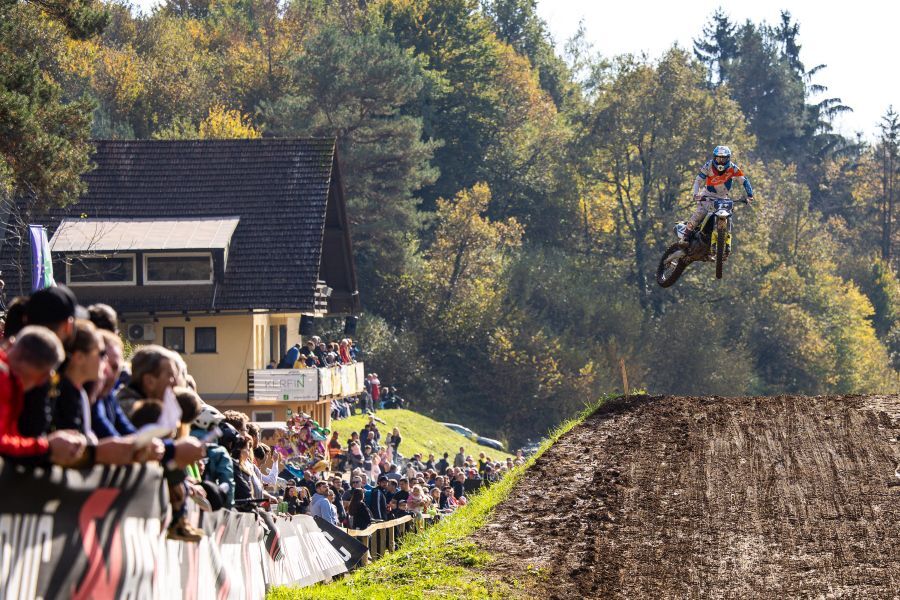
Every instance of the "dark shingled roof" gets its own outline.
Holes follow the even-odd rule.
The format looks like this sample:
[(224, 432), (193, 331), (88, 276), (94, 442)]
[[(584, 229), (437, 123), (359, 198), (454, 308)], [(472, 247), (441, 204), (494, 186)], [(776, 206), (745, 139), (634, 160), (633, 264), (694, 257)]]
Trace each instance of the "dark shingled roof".
[[(48, 226), (48, 236), (52, 235), (61, 218), (85, 215), (89, 218), (160, 218), (237, 217), (241, 219), (232, 237), (224, 277), (216, 284), (184, 286), (139, 286), (92, 288), (79, 287), (75, 290), (82, 304), (104, 301), (124, 312), (148, 312), (263, 309), (286, 312), (305, 312), (314, 310), (314, 293), (319, 275), (329, 193), (343, 201), (342, 192), (331, 189), (337, 176), (334, 139), (263, 139), (257, 140), (127, 141), (96, 141), (95, 169), (84, 176), (89, 189), (76, 205), (52, 211), (48, 217), (36, 220)], [(7, 243), (3, 258), (12, 256)], [(13, 277), (4, 269), (8, 285)]]

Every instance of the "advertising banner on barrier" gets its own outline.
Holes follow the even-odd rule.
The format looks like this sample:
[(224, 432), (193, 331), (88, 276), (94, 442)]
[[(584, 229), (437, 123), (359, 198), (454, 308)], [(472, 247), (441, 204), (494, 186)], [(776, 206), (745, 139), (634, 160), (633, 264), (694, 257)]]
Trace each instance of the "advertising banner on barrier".
[(329, 370), (332, 381), (332, 391), (333, 395), (340, 396), (344, 395), (342, 383), (342, 379), (340, 375), (340, 369), (337, 367), (330, 367)]
[(228, 599), (263, 599), (268, 588), (274, 585), (306, 586), (329, 579), (352, 568), (367, 549), (363, 544), (330, 526), (323, 530), (312, 517), (245, 513), (224, 510), (207, 513), (192, 512), (193, 519), (206, 533), (197, 544), (165, 539), (164, 526), (168, 492), (157, 466), (101, 468), (83, 472), (55, 468), (48, 472), (18, 472), (0, 463), (0, 489), (17, 492), (0, 495), (0, 600), (19, 600), (67, 598), (86, 600), (97, 598)]
[(319, 389), (321, 397), (333, 396), (333, 382), (330, 368), (319, 368)]
[(365, 388), (365, 380), (364, 363), (358, 362), (353, 365), (355, 369), (355, 375), (356, 385), (358, 392), (356, 393), (362, 393)]
[(313, 517), (315, 523), (334, 548), (336, 549), (342, 558), (347, 569), (349, 570), (353, 569), (367, 552), (367, 547), (356, 539), (337, 527), (318, 517)]
[(154, 596), (156, 568), (164, 548), (161, 526), (165, 494), (160, 469), (155, 467), (99, 468), (84, 472), (55, 468), (45, 473), (41, 471), (18, 472), (13, 467), (0, 466), (0, 520), (0, 598), (11, 600), (41, 598), (70, 598), (80, 600), (123, 597), (146, 598)]

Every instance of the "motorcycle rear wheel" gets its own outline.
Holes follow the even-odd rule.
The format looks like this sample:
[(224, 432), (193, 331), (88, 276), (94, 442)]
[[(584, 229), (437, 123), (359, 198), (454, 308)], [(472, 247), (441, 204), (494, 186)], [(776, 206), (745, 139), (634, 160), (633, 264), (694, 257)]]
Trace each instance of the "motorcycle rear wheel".
[(682, 249), (678, 243), (670, 245), (663, 255), (658, 266), (656, 276), (656, 280), (659, 286), (665, 288), (672, 286), (682, 274), (688, 264), (683, 257), (678, 259), (672, 264), (668, 264), (673, 261), (668, 260), (671, 255)]

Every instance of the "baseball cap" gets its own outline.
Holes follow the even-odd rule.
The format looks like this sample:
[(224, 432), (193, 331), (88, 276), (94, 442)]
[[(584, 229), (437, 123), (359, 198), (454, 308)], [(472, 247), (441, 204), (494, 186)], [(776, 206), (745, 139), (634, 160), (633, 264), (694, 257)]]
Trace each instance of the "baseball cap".
[(75, 294), (67, 287), (62, 284), (33, 292), (30, 297), (25, 310), (27, 322), (31, 325), (54, 325), (72, 318), (88, 319), (89, 315), (88, 311), (78, 304)]

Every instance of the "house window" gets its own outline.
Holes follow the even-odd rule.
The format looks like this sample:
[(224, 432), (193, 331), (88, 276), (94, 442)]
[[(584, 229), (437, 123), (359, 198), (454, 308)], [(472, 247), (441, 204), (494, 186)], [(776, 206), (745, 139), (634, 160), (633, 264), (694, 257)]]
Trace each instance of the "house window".
[(184, 254), (156, 254), (144, 256), (145, 282), (150, 285), (157, 284), (199, 284), (210, 283), (213, 279), (213, 265), (211, 253), (186, 253)]
[(195, 330), (195, 353), (216, 353), (216, 327), (197, 327)]
[(163, 345), (169, 349), (181, 353), (185, 353), (185, 328), (181, 327), (163, 327)]
[(252, 421), (257, 423), (262, 422), (271, 422), (275, 420), (274, 415), (274, 411), (252, 411)]
[(136, 284), (135, 273), (135, 255), (92, 255), (91, 256), (73, 257), (67, 262), (67, 280), (70, 286), (87, 285), (132, 285)]

